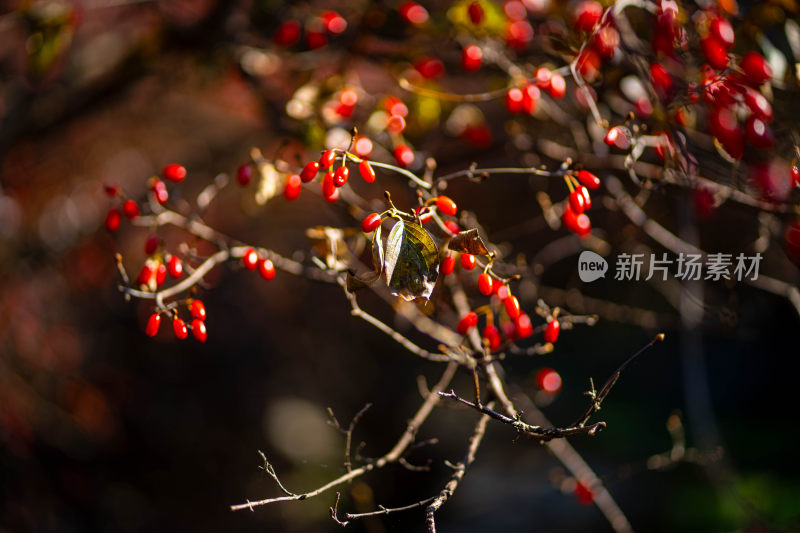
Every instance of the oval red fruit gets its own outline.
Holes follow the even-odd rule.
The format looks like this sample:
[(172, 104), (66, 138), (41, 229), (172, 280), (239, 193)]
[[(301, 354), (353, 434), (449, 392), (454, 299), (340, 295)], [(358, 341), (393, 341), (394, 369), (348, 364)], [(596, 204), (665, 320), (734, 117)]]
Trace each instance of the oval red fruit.
[(458, 323), (457, 328), (458, 332), (462, 334), (466, 334), (469, 330), (476, 326), (478, 322), (477, 314), (472, 311), (470, 311), (463, 316)]
[(377, 213), (371, 213), (364, 218), (361, 224), (361, 228), (364, 233), (370, 233), (374, 231), (380, 225), (382, 221), (381, 216)]
[(124, 214), (127, 218), (132, 220), (139, 216), (140, 212), (138, 204), (133, 200), (129, 199), (123, 203), (122, 210)]
[(251, 182), (253, 170), (251, 164), (241, 164), (237, 169), (237, 182), (240, 186), (245, 187)]
[(590, 190), (596, 190), (600, 187), (601, 183), (598, 177), (592, 173), (586, 170), (580, 170), (577, 174), (577, 178), (579, 182)]
[(182, 181), (186, 178), (187, 173), (186, 169), (182, 165), (176, 164), (169, 164), (163, 168), (162, 175), (164, 178), (175, 183), (178, 183)]
[(314, 179), (317, 175), (319, 171), (320, 167), (319, 163), (316, 161), (310, 161), (306, 165), (301, 172), (300, 177), (303, 182), (308, 182)]
[(376, 179), (376, 174), (372, 166), (368, 160), (364, 159), (359, 164), (359, 172), (363, 179), (368, 183), (373, 183)]
[(299, 196), (301, 192), (302, 188), (302, 181), (299, 175), (295, 174), (292, 174), (287, 177), (287, 179), (284, 190), (284, 195), (287, 200), (292, 201), (296, 200)]
[(118, 209), (112, 208), (107, 214), (104, 224), (106, 229), (111, 233), (115, 232), (119, 229), (121, 222), (121, 215)]
[[(584, 212), (586, 208), (585, 201), (585, 197), (579, 189), (574, 189), (569, 195), (569, 205), (571, 209), (574, 213), (579, 214)], [(586, 188), (581, 187), (582, 190)]]
[(763, 56), (757, 52), (752, 51), (745, 54), (742, 58), (740, 65), (746, 78), (751, 82), (757, 85), (761, 84), (772, 78), (773, 73), (771, 68)]
[(447, 275), (451, 274), (454, 270), (455, 264), (455, 258), (451, 255), (447, 255), (442, 259), (440, 267), (440, 271), (442, 275)]
[(522, 313), (514, 320), (515, 332), (517, 338), (522, 339), (529, 337), (533, 334), (533, 326), (530, 317), (527, 313)]
[(242, 263), (244, 267), (248, 270), (255, 270), (258, 260), (258, 255), (254, 248), (248, 248), (245, 252), (242, 258)]
[(194, 319), (191, 324), (192, 334), (196, 340), (202, 343), (205, 343), (207, 339), (207, 331), (206, 326), (204, 321), (199, 319)]
[(175, 278), (178, 278), (182, 275), (183, 269), (182, 261), (176, 256), (172, 255), (169, 259), (167, 264), (167, 268), (170, 275)]
[(482, 63), (483, 54), (481, 48), (476, 45), (469, 45), (462, 50), (461, 64), (463, 69), (468, 72), (472, 72), (478, 70)]
[(518, 300), (515, 295), (510, 295), (504, 300), (504, 304), (506, 312), (510, 318), (515, 319), (520, 316), (520, 305)]
[(413, 164), (415, 158), (414, 153), (406, 144), (401, 144), (394, 147), (393, 154), (396, 160), (402, 167), (406, 168), (412, 164)]
[(475, 257), (470, 254), (461, 254), (460, 260), (462, 267), (466, 270), (471, 270), (475, 267), (476, 263)]
[(487, 296), (492, 294), (493, 290), (493, 281), (490, 275), (486, 272), (479, 275), (478, 282), (478, 289), (480, 293)]
[(555, 319), (548, 321), (544, 332), (544, 340), (549, 343), (555, 343), (559, 335), (560, 329), (560, 324), (558, 320)]
[(457, 212), (457, 206), (455, 202), (450, 198), (446, 196), (441, 195), (437, 197), (436, 202), (437, 209), (443, 214), (449, 216), (455, 216)]
[(319, 163), (319, 167), (322, 169), (326, 169), (330, 168), (334, 161), (336, 157), (336, 151), (329, 149), (324, 151), (320, 158)]
[(480, 25), (484, 19), (485, 13), (483, 8), (478, 1), (473, 1), (468, 5), (467, 10), (468, 15), (471, 22), (475, 25)]
[(274, 279), (275, 275), (275, 268), (273, 263), (269, 258), (264, 258), (258, 262), (258, 270), (261, 277), (267, 281)]
[(345, 185), (349, 178), (349, 170), (347, 166), (342, 165), (334, 171), (333, 179), (333, 183), (336, 188), (341, 187)]
[(161, 321), (161, 317), (159, 313), (153, 313), (149, 318), (145, 330), (146, 335), (150, 337), (154, 337), (158, 332), (160, 325)]
[(188, 335), (188, 330), (186, 325), (184, 321), (180, 318), (175, 318), (172, 323), (175, 336), (180, 340), (185, 339)]
[(196, 299), (191, 302), (190, 309), (191, 315), (195, 318), (201, 320), (206, 320), (207, 314), (206, 309), (202, 301), (198, 299)]

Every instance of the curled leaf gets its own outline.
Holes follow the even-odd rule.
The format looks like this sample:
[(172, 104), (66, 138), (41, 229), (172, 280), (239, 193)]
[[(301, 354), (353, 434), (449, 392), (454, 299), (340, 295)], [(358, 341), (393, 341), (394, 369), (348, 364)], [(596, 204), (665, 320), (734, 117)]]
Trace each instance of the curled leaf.
[(481, 238), (478, 234), (477, 228), (473, 228), (459, 233), (450, 240), (448, 245), (449, 249), (456, 252), (474, 255), (488, 255), (489, 252)]

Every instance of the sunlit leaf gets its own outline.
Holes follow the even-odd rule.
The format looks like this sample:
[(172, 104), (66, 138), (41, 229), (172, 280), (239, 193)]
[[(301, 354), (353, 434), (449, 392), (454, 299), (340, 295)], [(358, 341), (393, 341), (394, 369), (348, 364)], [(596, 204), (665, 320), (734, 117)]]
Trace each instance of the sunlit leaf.
[(407, 300), (412, 300), (419, 297), (427, 299), (431, 294), (438, 276), (439, 262), (439, 255), (437, 247), (429, 233), (423, 228), (419, 224), (398, 220), (391, 230), (386, 242), (384, 251), (377, 238), (373, 251), (382, 261), (377, 265), (381, 265), (388, 286), (394, 295), (398, 295)]

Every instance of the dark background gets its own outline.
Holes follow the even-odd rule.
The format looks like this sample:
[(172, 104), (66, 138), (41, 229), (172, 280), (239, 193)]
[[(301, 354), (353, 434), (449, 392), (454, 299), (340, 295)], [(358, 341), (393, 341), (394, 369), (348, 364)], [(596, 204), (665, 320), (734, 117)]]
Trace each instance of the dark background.
[[(0, 457), (0, 531), (338, 531), (327, 515), (335, 494), (232, 514), (228, 505), (279, 495), (274, 483), (260, 469), (259, 449), (265, 452), (290, 490), (307, 491), (342, 473), (343, 438), (325, 424), (328, 405), (344, 423), (367, 402), (374, 403), (355, 432), (366, 456), (380, 456), (391, 447), (420, 402), (415, 379), (422, 373), (433, 384), (441, 368), (419, 360), (363, 322), (352, 318), (340, 288), (279, 274), (270, 284), (232, 264), (208, 277), (214, 289), (202, 293), (208, 312), (209, 342), (177, 341), (167, 334), (151, 339), (142, 334), (150, 304), (122, 300), (112, 254), (119, 249), (132, 271), (142, 259), (147, 230), (126, 225), (112, 238), (101, 227), (110, 202), (100, 185), (118, 182), (135, 196), (144, 193), (146, 178), (174, 160), (187, 166), (191, 178), (171, 193), (189, 200), (218, 172), (232, 173), (255, 145), (268, 154), (288, 132), (278, 117), (282, 100), (265, 89), (284, 83), (279, 72), (267, 87), (241, 73), (233, 52), (251, 4), (203, 2), (149, 2), (105, 8), (87, 4), (76, 10), (72, 40), (39, 75), (25, 61), (24, 46), (31, 32), (17, 9), (0, 16)], [(599, 474), (637, 531), (799, 531), (800, 505), (796, 403), (798, 314), (785, 299), (745, 286), (706, 285), (704, 318), (696, 330), (681, 328), (679, 315), (650, 284), (604, 280), (588, 286), (577, 280), (576, 256), (569, 256), (543, 274), (541, 297), (571, 308), (543, 287), (580, 290), (590, 297), (656, 311), (656, 323), (644, 328), (627, 320), (609, 320), (563, 332), (553, 355), (508, 359), (508, 380), (535, 395), (535, 372), (548, 365), (564, 377), (563, 391), (544, 411), (557, 424), (567, 424), (584, 409), (589, 376), (600, 384), (623, 360), (662, 330), (667, 338), (629, 367), (596, 418), (609, 424), (597, 437), (576, 437), (570, 441)], [(441, 531), (611, 531), (601, 514), (554, 481), (565, 473), (543, 446), (518, 438), (509, 427), (490, 422), (486, 439), (459, 490), (438, 514)], [(256, 211), (247, 190), (229, 189), (214, 202), (205, 220), (231, 236), (287, 254), (309, 248), (303, 230), (312, 225), (356, 225), (344, 212), (307, 193), (292, 205), (278, 198)], [(440, 443), (414, 452), (413, 463), (433, 462), (431, 473), (413, 473), (393, 465), (342, 488), (344, 509), (353, 510), (350, 489), (373, 495), (366, 507), (405, 505), (439, 492), (451, 472), (442, 462), (461, 460), (476, 414), (458, 409), (438, 409), (420, 431), (419, 439), (439, 437)], [(532, 255), (555, 236), (547, 227), (521, 235), (514, 229), (539, 213), (533, 195), (547, 183), (502, 177), (488, 184), (456, 183), (448, 193), (478, 215), (489, 236), (511, 234), (514, 253)], [(736, 250), (755, 229), (755, 212), (727, 205), (700, 229), (703, 246), (712, 251)], [(665, 424), (672, 413), (682, 414), (690, 447), (723, 448), (723, 457), (652, 472), (646, 459), (673, 446)], [(463, 168), (471, 161), (510, 164), (501, 131), (493, 147), (483, 151), (452, 141), (441, 142), (441, 172)], [(600, 208), (593, 223), (618, 253), (646, 240), (620, 213)], [(349, 525), (353, 531), (422, 531), (422, 510)], [(651, 209), (666, 224), (685, 224), (678, 214), (689, 200), (682, 190), (659, 190)], [(797, 271), (778, 249), (771, 250), (761, 270), (797, 283)], [(286, 6), (263, 5), (263, 36), (269, 36)], [(365, 292), (362, 305), (391, 324), (391, 309)], [(460, 374), (454, 385), (466, 395), (470, 379)], [(163, 237), (175, 246), (185, 236), (167, 231)], [(532, 311), (537, 293), (528, 293), (522, 306)]]

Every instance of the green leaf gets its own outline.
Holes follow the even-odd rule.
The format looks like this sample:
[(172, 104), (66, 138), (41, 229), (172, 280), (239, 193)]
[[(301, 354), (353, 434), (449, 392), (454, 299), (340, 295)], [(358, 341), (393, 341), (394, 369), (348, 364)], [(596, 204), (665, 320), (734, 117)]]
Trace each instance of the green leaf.
[(437, 247), (429, 233), (418, 224), (399, 220), (391, 229), (384, 248), (377, 239), (372, 252), (382, 260), (382, 268), (385, 275), (387, 285), (394, 295), (398, 295), (409, 301), (419, 297), (428, 299), (432, 292), (438, 275), (439, 265), (439, 255)]

